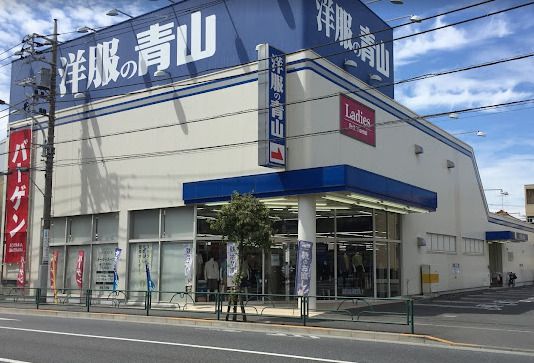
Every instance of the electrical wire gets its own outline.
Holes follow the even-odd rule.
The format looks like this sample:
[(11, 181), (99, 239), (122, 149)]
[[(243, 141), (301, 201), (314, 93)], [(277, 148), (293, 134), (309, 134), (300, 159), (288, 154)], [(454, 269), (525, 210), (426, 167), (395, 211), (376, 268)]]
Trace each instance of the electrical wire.
[[(84, 141), (95, 139), (99, 139), (107, 137), (124, 135), (133, 133), (150, 131), (170, 127), (174, 127), (228, 117), (263, 110), (259, 108), (252, 108), (233, 112), (225, 114), (220, 114), (212, 116), (183, 122), (178, 124), (174, 123), (129, 130), (103, 135), (97, 135), (76, 139), (64, 140), (56, 142), (55, 145), (73, 142)], [(468, 108), (454, 111), (450, 111), (443, 113), (437, 113), (413, 118), (399, 119), (377, 123), (377, 127), (385, 128), (394, 127), (393, 124), (410, 122), (412, 120), (437, 117), (449, 114), (451, 112), (460, 113), (478, 111), (499, 107), (517, 105), (534, 101), (534, 100), (522, 100), (493, 105)], [(341, 93), (337, 92), (328, 95), (286, 103), (285, 106), (324, 99), (331, 97), (336, 97)], [(512, 60), (522, 59), (529, 55), (520, 55), (515, 57), (491, 61), (482, 63), (482, 66), (492, 65)], [(461, 72), (463, 68), (448, 71), (428, 74), (433, 77), (451, 73)], [(423, 75), (400, 81), (395, 83), (404, 83), (410, 81), (423, 79)], [(357, 93), (364, 90), (353, 91), (343, 92), (346, 94)], [(471, 70), (476, 66), (471, 65), (464, 68)], [(0, 154), (0, 155), (7, 154), (6, 152)]]
[[(160, 157), (178, 154), (204, 151), (209, 150), (215, 150), (239, 147), (256, 144), (265, 140), (255, 139), (241, 142), (207, 146), (173, 150), (149, 152), (133, 154), (125, 154), (96, 158), (58, 159), (54, 161), (54, 167), (64, 167), (90, 164), (141, 158)], [(301, 134), (299, 135), (287, 136), (285, 140), (293, 140), (317, 136), (340, 133), (343, 130), (335, 129)], [(505, 104), (495, 104), (454, 111), (459, 113), (477, 109), (482, 110), (497, 106), (501, 106)], [(443, 116), (451, 111), (444, 113), (436, 113), (418, 117), (419, 119)], [(532, 99), (507, 103), (508, 104), (516, 104), (519, 102), (534, 102), (534, 98)], [(35, 166), (37, 171), (40, 166)], [(377, 125), (387, 124), (385, 123), (379, 123)], [(409, 118), (412, 120), (415, 118)]]

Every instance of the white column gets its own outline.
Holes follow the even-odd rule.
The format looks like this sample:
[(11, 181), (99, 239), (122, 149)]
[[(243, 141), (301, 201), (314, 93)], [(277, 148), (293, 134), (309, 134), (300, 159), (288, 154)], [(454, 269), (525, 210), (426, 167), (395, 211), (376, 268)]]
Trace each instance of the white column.
[[(305, 196), (298, 196), (298, 240), (308, 241), (313, 243), (312, 252), (311, 279), (309, 296), (316, 296), (316, 221), (316, 204), (314, 196), (305, 195)], [(316, 309), (316, 299), (314, 298), (309, 300), (309, 309)]]

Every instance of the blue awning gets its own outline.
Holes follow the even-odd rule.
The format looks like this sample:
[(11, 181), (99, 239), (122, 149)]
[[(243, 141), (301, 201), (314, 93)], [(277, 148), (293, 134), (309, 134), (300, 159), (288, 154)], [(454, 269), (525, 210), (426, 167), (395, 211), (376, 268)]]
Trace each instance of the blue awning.
[(346, 191), (357, 193), (384, 200), (424, 209), (430, 211), (435, 211), (437, 207), (437, 193), (358, 168), (346, 165), (331, 166), (234, 177), (183, 183), (183, 197), (185, 204), (195, 204), (230, 200), (232, 192), (249, 193), (259, 198)]
[(528, 234), (524, 233), (517, 232), (511, 231), (487, 231), (486, 234), (486, 241), (501, 241), (520, 242), (524, 242), (528, 241)]

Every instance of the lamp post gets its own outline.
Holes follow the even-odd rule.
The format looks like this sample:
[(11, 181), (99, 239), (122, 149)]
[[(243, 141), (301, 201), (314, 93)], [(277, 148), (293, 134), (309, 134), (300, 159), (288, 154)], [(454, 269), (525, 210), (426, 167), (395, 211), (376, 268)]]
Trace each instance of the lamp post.
[(403, 19), (408, 18), (413, 23), (421, 23), (423, 20), (424, 19), (417, 15), (407, 15), (405, 16), (395, 17), (395, 18), (384, 20), (387, 22), (389, 22)]
[(501, 210), (504, 210), (504, 197), (509, 195), (509, 193), (501, 188), (492, 188), (490, 189), (484, 189), (484, 191), (499, 191), (501, 198)]
[[(390, 3), (397, 5), (401, 5), (405, 2), (402, 0), (390, 0)], [(367, 5), (381, 1), (383, 0), (371, 0), (366, 2), (363, 4)]]
[(131, 18), (135, 18), (134, 17), (118, 9), (115, 8), (110, 10), (105, 14), (108, 16), (118, 16), (120, 14), (127, 16)]
[(486, 132), (479, 130), (471, 130), (473, 131), (469, 131), (458, 133), (451, 134), (454, 136), (465, 135), (469, 134), (473, 134), (479, 137), (485, 137), (487, 136)]

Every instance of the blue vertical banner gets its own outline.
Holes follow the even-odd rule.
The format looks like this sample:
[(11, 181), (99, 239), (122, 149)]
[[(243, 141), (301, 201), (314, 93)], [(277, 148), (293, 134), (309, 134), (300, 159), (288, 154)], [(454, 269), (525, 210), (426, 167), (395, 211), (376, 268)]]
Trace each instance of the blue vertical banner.
[(295, 281), (295, 293), (300, 296), (308, 295), (309, 293), (311, 281), (311, 272), (313, 256), (312, 251), (313, 243), (308, 241), (299, 240), (297, 250), (297, 265)]
[(118, 264), (122, 249), (118, 248), (115, 248), (114, 256), (113, 269), (114, 274), (113, 279), (113, 289), (112, 291), (114, 292), (118, 290), (118, 286), (119, 280), (117, 269), (118, 271)]
[(148, 263), (145, 263), (146, 276), (147, 286), (147, 291), (151, 291), (155, 290), (155, 285), (151, 278), (150, 270), (149, 265)]
[(258, 91), (259, 96), (258, 103), (258, 134), (258, 162), (260, 166), (284, 168), (286, 165), (286, 57), (284, 53), (277, 49), (267, 44), (262, 44), (258, 46)]

